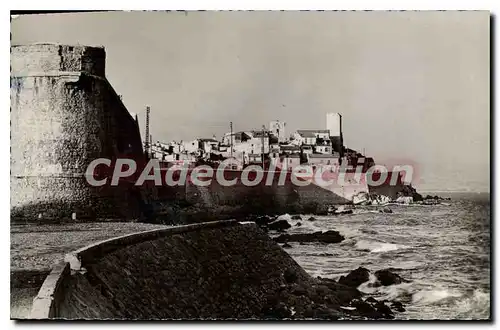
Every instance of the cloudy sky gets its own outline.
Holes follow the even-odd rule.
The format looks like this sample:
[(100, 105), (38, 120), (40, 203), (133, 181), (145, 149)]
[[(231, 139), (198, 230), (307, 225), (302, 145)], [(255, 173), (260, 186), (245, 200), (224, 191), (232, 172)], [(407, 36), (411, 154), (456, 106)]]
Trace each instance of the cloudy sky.
[(485, 12), (188, 12), (114, 12), (20, 16), (11, 23), (12, 43), (51, 42), (105, 46), (107, 55), (107, 77), (130, 111), (138, 114), (143, 131), (145, 104), (152, 106), (151, 129), (154, 140), (164, 141), (218, 136), (229, 130), (229, 122), (233, 121), (235, 130), (257, 129), (275, 119), (286, 121), (288, 130), (325, 128), (325, 113), (338, 112), (343, 115), (344, 140), (347, 146), (367, 153), (381, 163), (391, 164), (401, 160), (415, 164), (420, 175), (416, 187), (425, 190), (460, 190), (489, 191), (490, 104), (489, 91), (489, 14)]

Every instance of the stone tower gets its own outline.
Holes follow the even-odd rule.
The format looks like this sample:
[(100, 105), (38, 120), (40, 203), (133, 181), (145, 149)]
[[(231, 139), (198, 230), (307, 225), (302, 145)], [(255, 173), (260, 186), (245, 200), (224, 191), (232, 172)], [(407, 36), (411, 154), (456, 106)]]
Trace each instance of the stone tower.
[(105, 50), (101, 47), (95, 47), (49, 44), (35, 44), (29, 45), (11, 46), (11, 217), (48, 219), (72, 217), (74, 212), (78, 218), (90, 220), (109, 217), (134, 218), (140, 215), (138, 194), (125, 187), (93, 187), (87, 184), (84, 176), (88, 163), (97, 158), (115, 158), (121, 156), (139, 159), (143, 155), (140, 135), (137, 124), (105, 77)]
[(342, 116), (338, 113), (326, 113), (326, 129), (329, 130), (330, 136), (332, 143), (333, 150), (338, 152), (342, 155), (343, 144), (342, 123)]
[(275, 121), (270, 121), (269, 128), (270, 132), (277, 137), (279, 142), (283, 142), (287, 139), (285, 132), (286, 123), (282, 122), (278, 120), (273, 120)]

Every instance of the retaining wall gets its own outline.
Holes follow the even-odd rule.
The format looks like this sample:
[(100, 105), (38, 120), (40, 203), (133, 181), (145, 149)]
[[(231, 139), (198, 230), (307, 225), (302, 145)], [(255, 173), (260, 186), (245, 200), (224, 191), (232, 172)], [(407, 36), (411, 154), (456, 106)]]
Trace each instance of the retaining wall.
[(298, 282), (307, 282), (312, 279), (292, 258), (252, 223), (242, 224), (235, 221), (219, 221), (168, 228), (129, 235), (92, 245), (67, 255), (65, 264), (57, 266), (47, 279), (34, 302), (31, 318), (56, 318), (83, 319), (87, 318), (112, 319), (182, 319), (229, 318), (248, 319), (262, 317), (263, 309), (268, 302), (268, 298), (276, 295), (284, 285), (283, 272), (290, 270), (297, 274)]

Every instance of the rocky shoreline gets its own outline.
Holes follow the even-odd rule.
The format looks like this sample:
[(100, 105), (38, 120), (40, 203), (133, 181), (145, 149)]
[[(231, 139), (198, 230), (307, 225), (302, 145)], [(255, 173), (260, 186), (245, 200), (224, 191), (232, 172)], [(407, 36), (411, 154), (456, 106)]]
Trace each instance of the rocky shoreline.
[(353, 204), (362, 206), (373, 205), (402, 204), (436, 205), (441, 203), (444, 201), (448, 201), (452, 198), (445, 198), (435, 195), (436, 196), (426, 195), (425, 197), (418, 193), (417, 193), (415, 189), (409, 186), (405, 191), (399, 193), (395, 198), (391, 198), (387, 196), (379, 194), (367, 193), (363, 192), (358, 194), (354, 196), (353, 200)]
[[(266, 318), (275, 319), (306, 319), (310, 318), (327, 319), (394, 319), (397, 313), (405, 312), (405, 307), (401, 301), (395, 300), (378, 300), (358, 290), (359, 286), (363, 284), (369, 287), (389, 286), (410, 282), (390, 269), (380, 269), (373, 272), (363, 267), (358, 267), (337, 280), (326, 278), (317, 277), (311, 285), (305, 286), (294, 282), (294, 274), (284, 274), (287, 283), (276, 297), (271, 297), (265, 313)], [(253, 221), (277, 243), (284, 249), (292, 248), (291, 243), (305, 244), (309, 243), (324, 244), (336, 244), (342, 242), (345, 238), (340, 232), (333, 230), (304, 233), (287, 233), (286, 231), (293, 227), (292, 223), (299, 228), (304, 222), (315, 221), (315, 216), (342, 216), (355, 213), (356, 205), (342, 205), (340, 206), (328, 206), (323, 210), (307, 216), (283, 214), (279, 216), (261, 215), (251, 215), (244, 217), (244, 221)], [(414, 201), (413, 196), (400, 196), (394, 201), (384, 196), (372, 195), (369, 203), (363, 203), (359, 206), (380, 206), (377, 212), (389, 214), (393, 213), (390, 204), (411, 204), (434, 205), (450, 199), (427, 195)]]
[[(362, 284), (370, 281), (370, 270), (360, 267), (337, 280), (326, 278), (317, 277), (311, 285), (307, 286), (295, 283), (293, 273), (283, 274), (287, 283), (276, 297), (272, 297), (264, 314), (266, 318), (275, 319), (303, 319), (314, 318), (335, 320), (340, 319), (394, 319), (396, 313), (405, 311), (404, 305), (399, 300), (378, 300), (359, 291), (358, 287)], [(286, 249), (291, 248), (290, 242), (302, 244), (308, 243), (335, 244), (342, 242), (345, 238), (338, 231), (332, 230), (307, 233), (285, 233), (293, 226), (287, 221), (292, 220), (298, 221), (294, 226), (301, 226), (303, 221), (316, 221), (315, 216), (303, 217), (299, 215), (291, 215), (286, 214), (277, 217), (267, 216), (247, 216), (244, 221), (252, 221), (271, 236), (275, 242), (280, 243), (282, 248)], [(366, 284), (374, 287), (395, 285), (409, 282), (389, 269), (382, 269), (373, 272), (376, 282)], [(345, 214), (346, 209), (342, 208), (338, 215)], [(352, 211), (352, 207), (347, 209)]]
[[(404, 305), (400, 301), (394, 300), (378, 300), (359, 291), (357, 287), (369, 280), (370, 270), (360, 267), (338, 281), (332, 279), (317, 277), (308, 286), (297, 281), (297, 277), (293, 271), (285, 270), (284, 277), (285, 281), (279, 293), (269, 298), (267, 303), (263, 310), (263, 319), (317, 319), (328, 320), (351, 319), (394, 319), (396, 313), (405, 311)], [(386, 286), (401, 283), (407, 281), (389, 270), (378, 270), (374, 274), (378, 281), (373, 285)]]

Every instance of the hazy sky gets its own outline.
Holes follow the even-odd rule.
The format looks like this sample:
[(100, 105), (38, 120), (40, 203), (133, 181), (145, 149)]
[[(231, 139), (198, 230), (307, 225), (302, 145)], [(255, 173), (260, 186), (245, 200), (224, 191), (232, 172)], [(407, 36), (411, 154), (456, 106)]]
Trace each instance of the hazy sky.
[(325, 128), (325, 113), (338, 112), (343, 115), (344, 142), (347, 146), (367, 153), (382, 164), (402, 159), (416, 165), (421, 180), (414, 185), (423, 190), (471, 190), (489, 191), (490, 104), (489, 99), (489, 12), (188, 12), (128, 12), (101, 13), (22, 16), (12, 20), (12, 43), (54, 42), (105, 46), (107, 55), (106, 76), (130, 111), (138, 114), (143, 134), (145, 105), (151, 105), (151, 130), (154, 140), (190, 139), (222, 134), (229, 130), (229, 122), (233, 121), (235, 130), (257, 129), (275, 119), (286, 121), (288, 133), (298, 129)]

